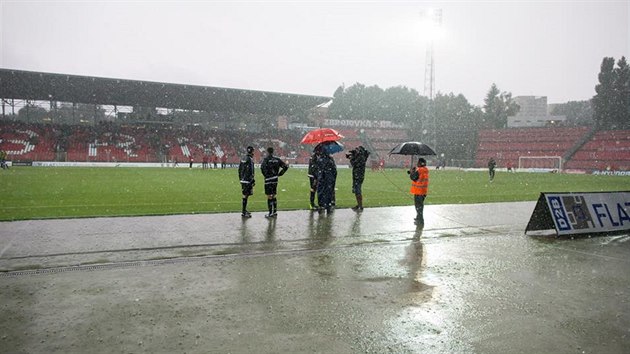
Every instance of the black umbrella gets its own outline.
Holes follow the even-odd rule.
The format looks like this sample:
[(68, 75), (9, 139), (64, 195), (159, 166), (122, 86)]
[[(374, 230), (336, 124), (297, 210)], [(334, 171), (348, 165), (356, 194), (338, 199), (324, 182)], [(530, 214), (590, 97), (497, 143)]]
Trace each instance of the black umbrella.
[(392, 149), (389, 153), (390, 154), (411, 155), (411, 163), (413, 167), (413, 162), (414, 156), (436, 155), (432, 148), (425, 144), (420, 142), (405, 142), (398, 145)]

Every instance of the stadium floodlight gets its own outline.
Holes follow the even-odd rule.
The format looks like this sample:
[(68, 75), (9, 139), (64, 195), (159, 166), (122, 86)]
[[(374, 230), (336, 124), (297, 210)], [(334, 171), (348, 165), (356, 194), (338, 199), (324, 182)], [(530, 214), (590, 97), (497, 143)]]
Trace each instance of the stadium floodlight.
[[(423, 35), (427, 38), (429, 42), (427, 46), (425, 65), (424, 90), (424, 94), (431, 102), (434, 98), (435, 86), (435, 65), (433, 49), (434, 47), (434, 42), (441, 35), (442, 9), (428, 9), (421, 12), (421, 28)], [(437, 123), (435, 114), (433, 114), (433, 125), (432, 129), (433, 141), (433, 148), (437, 150)]]
[(432, 100), (434, 96), (435, 76), (435, 67), (433, 50), (434, 42), (442, 36), (441, 24), (442, 22), (442, 9), (428, 9), (421, 12), (421, 32), (424, 38), (428, 40), (426, 55), (425, 68), (424, 93), (426, 97)]
[(441, 39), (444, 33), (441, 26), (442, 22), (442, 9), (428, 9), (420, 12), (420, 30), (423, 38), (429, 41), (433, 41)]

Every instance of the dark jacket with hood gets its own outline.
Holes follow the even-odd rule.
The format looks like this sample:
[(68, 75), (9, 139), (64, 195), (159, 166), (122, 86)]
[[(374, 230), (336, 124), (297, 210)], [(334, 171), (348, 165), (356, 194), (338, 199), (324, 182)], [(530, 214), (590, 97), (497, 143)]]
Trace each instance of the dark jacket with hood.
[(239, 168), (239, 178), (241, 183), (248, 183), (255, 184), (255, 178), (254, 163), (252, 158), (254, 153), (250, 154), (249, 153), (243, 157), (240, 161)]
[(353, 180), (361, 182), (364, 180), (365, 175), (366, 163), (369, 156), (370, 152), (366, 150), (360, 145), (354, 152), (350, 154), (350, 164), (352, 168), (352, 174)]

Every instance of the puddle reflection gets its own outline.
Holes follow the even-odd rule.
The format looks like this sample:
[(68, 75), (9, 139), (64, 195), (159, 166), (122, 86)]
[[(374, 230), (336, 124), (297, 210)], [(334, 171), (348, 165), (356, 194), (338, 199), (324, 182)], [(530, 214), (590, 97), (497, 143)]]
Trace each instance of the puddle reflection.
[(276, 218), (269, 218), (267, 227), (265, 231), (265, 237), (264, 242), (262, 248), (264, 250), (268, 250), (276, 248), (277, 245), (276, 240)]
[(325, 248), (331, 244), (333, 238), (332, 231), (334, 220), (334, 214), (330, 214), (326, 215), (317, 213), (310, 213), (307, 228), (309, 236), (309, 240), (308, 249), (320, 249)]

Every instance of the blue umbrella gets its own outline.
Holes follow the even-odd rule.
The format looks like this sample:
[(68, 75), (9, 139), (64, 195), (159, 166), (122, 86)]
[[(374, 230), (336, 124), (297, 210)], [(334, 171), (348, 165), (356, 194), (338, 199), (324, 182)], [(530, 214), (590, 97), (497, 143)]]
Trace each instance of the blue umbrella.
[(335, 141), (328, 141), (320, 144), (323, 150), (328, 154), (333, 154), (338, 152), (343, 151), (344, 146), (340, 143)]

